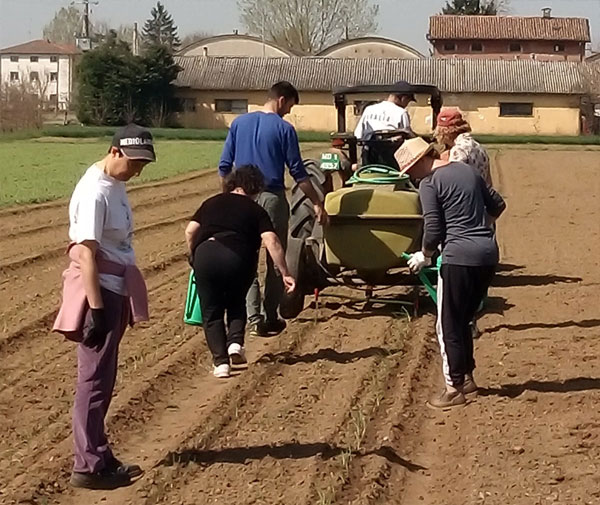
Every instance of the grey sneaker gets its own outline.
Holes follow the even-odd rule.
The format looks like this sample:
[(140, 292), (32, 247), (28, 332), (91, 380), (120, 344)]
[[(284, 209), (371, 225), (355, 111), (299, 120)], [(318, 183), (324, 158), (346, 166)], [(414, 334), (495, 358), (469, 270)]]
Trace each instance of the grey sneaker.
[(248, 327), (248, 331), (249, 335), (256, 337), (261, 337), (268, 336), (268, 333), (266, 332), (265, 325), (263, 321), (259, 321), (254, 323), (249, 323)]
[(466, 399), (464, 395), (461, 391), (449, 392), (445, 389), (442, 393), (434, 397), (427, 402), (427, 406), (436, 409), (444, 410), (449, 410), (453, 408), (464, 406), (466, 403)]
[(466, 396), (477, 396), (478, 392), (478, 387), (474, 380), (472, 375), (467, 374), (465, 377), (462, 389), (463, 394)]

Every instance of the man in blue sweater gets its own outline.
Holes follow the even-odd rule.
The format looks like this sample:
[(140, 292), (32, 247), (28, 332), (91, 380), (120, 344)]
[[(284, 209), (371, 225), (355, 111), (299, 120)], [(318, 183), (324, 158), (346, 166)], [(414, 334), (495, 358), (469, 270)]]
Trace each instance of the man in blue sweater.
[[(287, 243), (290, 208), (286, 197), (284, 180), (286, 164), (291, 175), (313, 204), (317, 219), (321, 224), (327, 220), (327, 215), (306, 171), (300, 153), (298, 138), (294, 127), (282, 118), (299, 102), (298, 92), (290, 82), (282, 81), (273, 85), (268, 94), (268, 99), (262, 110), (242, 115), (232, 122), (225, 144), (219, 165), (219, 175), (224, 179), (236, 166), (253, 165), (259, 167), (265, 178), (265, 191), (259, 195), (257, 202), (266, 210), (274, 225), (275, 231), (284, 247)], [(265, 279), (264, 300), (264, 319), (258, 278), (252, 284), (247, 297), (248, 322), (251, 334), (262, 336), (277, 334), (285, 329), (285, 322), (279, 318), (278, 310), (284, 292), (282, 279), (271, 258), (267, 255), (267, 271)]]

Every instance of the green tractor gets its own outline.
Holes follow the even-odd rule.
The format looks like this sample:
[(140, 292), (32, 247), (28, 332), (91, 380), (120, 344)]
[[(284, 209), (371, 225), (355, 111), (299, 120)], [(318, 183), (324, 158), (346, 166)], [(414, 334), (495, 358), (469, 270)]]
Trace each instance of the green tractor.
[[(362, 141), (346, 131), (346, 117), (347, 95), (396, 93), (394, 85), (381, 86), (360, 86), (335, 89), (333, 93), (337, 112), (338, 131), (332, 134), (332, 150), (322, 155), (320, 163), (306, 159), (305, 165), (316, 191), (323, 200), (331, 221), (325, 228), (316, 223), (312, 204), (296, 184), (292, 189), (290, 225), (286, 258), (291, 272), (298, 282), (295, 291), (285, 295), (280, 308), (281, 316), (288, 319), (296, 318), (303, 309), (306, 295), (317, 295), (328, 286), (341, 285), (363, 290), (368, 300), (372, 298), (374, 288), (411, 284), (415, 278), (407, 273), (406, 262), (408, 255), (420, 248), (423, 220), (417, 191), (407, 175), (400, 175), (393, 154), (410, 134), (403, 131), (374, 132), (369, 140)], [(442, 102), (439, 90), (435, 86), (411, 85), (411, 93), (429, 95), (432, 108), (432, 127)], [(433, 272), (423, 272), (420, 278), (431, 296), (436, 297), (428, 276)], [(342, 188), (334, 190), (333, 176), (337, 172), (342, 182)], [(356, 170), (359, 146), (363, 151), (363, 165)]]

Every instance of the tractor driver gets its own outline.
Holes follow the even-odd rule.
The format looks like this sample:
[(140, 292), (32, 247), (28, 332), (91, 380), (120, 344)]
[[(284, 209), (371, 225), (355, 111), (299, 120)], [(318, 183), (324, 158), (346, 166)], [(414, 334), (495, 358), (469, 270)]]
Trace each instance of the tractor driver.
[(357, 139), (362, 140), (369, 140), (374, 132), (380, 131), (403, 130), (409, 132), (411, 137), (415, 136), (411, 129), (410, 121), (410, 117), (406, 109), (410, 102), (416, 101), (414, 94), (410, 90), (410, 84), (405, 81), (399, 81), (395, 86), (400, 92), (390, 93), (386, 100), (370, 105), (365, 108), (356, 128), (354, 134)]
[[(365, 108), (356, 128), (354, 134), (357, 139), (365, 141), (376, 140), (373, 135), (378, 132), (385, 132), (401, 130), (410, 138), (415, 137), (410, 124), (410, 117), (406, 109), (409, 103), (416, 100), (409, 83), (405, 81), (400, 81), (394, 85), (395, 91), (389, 94), (386, 100), (370, 105)], [(375, 142), (363, 144), (362, 155), (362, 166), (374, 163), (383, 163), (387, 165), (397, 166), (392, 154), (398, 146), (390, 144), (395, 139), (389, 138), (389, 142)], [(392, 147), (389, 153), (388, 146)]]

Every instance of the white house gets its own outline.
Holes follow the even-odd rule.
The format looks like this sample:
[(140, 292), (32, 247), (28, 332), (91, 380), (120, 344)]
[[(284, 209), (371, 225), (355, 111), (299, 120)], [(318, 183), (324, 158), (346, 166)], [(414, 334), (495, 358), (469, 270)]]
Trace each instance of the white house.
[(49, 107), (65, 110), (72, 101), (75, 62), (81, 51), (74, 46), (58, 44), (43, 40), (35, 40), (19, 45), (6, 48), (0, 50), (0, 85), (5, 86), (23, 86), (28, 90), (38, 93)]

